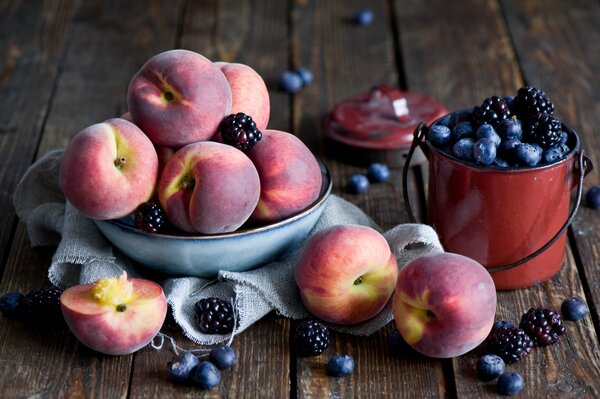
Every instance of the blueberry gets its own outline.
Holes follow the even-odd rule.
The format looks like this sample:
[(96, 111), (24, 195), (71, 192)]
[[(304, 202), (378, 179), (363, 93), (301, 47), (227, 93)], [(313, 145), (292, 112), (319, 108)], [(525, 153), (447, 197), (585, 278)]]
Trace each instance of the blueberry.
[(563, 158), (563, 154), (561, 150), (557, 147), (552, 147), (543, 151), (542, 157), (544, 162), (548, 164), (554, 163), (559, 161)]
[(202, 389), (211, 389), (217, 386), (220, 382), (221, 378), (221, 374), (217, 367), (212, 363), (208, 361), (201, 361), (195, 368), (191, 376), (194, 381), (199, 384)]
[(495, 331), (497, 329), (502, 327), (505, 328), (513, 328), (514, 326), (511, 322), (504, 320), (498, 320), (494, 322), (494, 323), (491, 331)]
[(494, 128), (494, 127), (486, 123), (484, 123), (476, 130), (475, 135), (476, 140), (479, 140), (485, 138), (492, 140), (493, 143), (496, 148), (500, 145), (501, 139)]
[(197, 356), (189, 352), (186, 352), (176, 357), (173, 361), (168, 363), (168, 368), (169, 376), (173, 382), (183, 382), (189, 379), (193, 370), (200, 362)]
[(236, 364), (237, 360), (236, 352), (229, 346), (221, 344), (214, 347), (209, 354), (209, 359), (218, 369), (223, 370), (228, 370), (232, 368)]
[(460, 160), (471, 161), (474, 159), (473, 157), (474, 141), (470, 138), (462, 138), (455, 143), (453, 147), (453, 155)]
[(562, 153), (564, 158), (565, 157), (571, 152), (571, 151), (570, 147), (566, 144), (559, 144), (558, 147)]
[(505, 119), (498, 125), (497, 134), (504, 140), (511, 139), (515, 139), (522, 140), (522, 126), (520, 120), (510, 119)]
[(302, 67), (297, 70), (296, 69), (296, 74), (301, 78), (303, 86), (306, 86), (312, 83), (314, 79), (313, 73), (307, 68), (303, 67)]
[(397, 329), (394, 329), (390, 334), (387, 339), (388, 348), (391, 354), (395, 356), (398, 356), (415, 353), (414, 349), (406, 342)]
[(20, 306), (24, 297), (23, 293), (15, 292), (11, 292), (3, 295), (0, 299), (0, 311), (6, 315), (11, 316), (15, 315), (19, 312)]
[(468, 108), (470, 109), (466, 109), (452, 113), (451, 115), (449, 127), (453, 128), (460, 123), (465, 122), (469, 122), (472, 118), (473, 108)]
[(478, 376), (481, 381), (490, 381), (500, 376), (505, 370), (505, 363), (502, 358), (496, 355), (492, 354), (488, 354), (483, 356), (477, 361), (476, 368)]
[(364, 175), (358, 174), (353, 174), (350, 178), (348, 182), (348, 187), (349, 191), (357, 194), (361, 194), (367, 191), (369, 187), (369, 182), (368, 178)]
[(390, 171), (387, 165), (380, 163), (374, 163), (369, 166), (367, 173), (367, 176), (370, 181), (375, 182), (385, 182), (389, 180), (390, 176)]
[(520, 374), (513, 372), (506, 372), (499, 377), (496, 385), (498, 393), (505, 395), (514, 395), (522, 391), (524, 387), (524, 381)]
[(579, 297), (572, 297), (564, 300), (561, 306), (561, 311), (564, 318), (568, 320), (577, 321), (582, 319), (588, 315), (589, 310), (585, 300)]
[(464, 121), (466, 122), (461, 122), (455, 125), (452, 131), (452, 137), (454, 142), (458, 141), (463, 138), (474, 138), (474, 132), (473, 127), (470, 122)]
[(497, 156), (494, 160), (493, 163), (494, 166), (501, 168), (506, 168), (510, 167), (510, 163), (506, 160)]
[(491, 165), (496, 157), (496, 147), (494, 141), (491, 139), (485, 138), (481, 138), (475, 142), (473, 149), (473, 156), (476, 162), (480, 164), (487, 165)]
[(446, 126), (438, 124), (434, 124), (429, 128), (427, 137), (431, 143), (437, 147), (442, 147), (450, 142), (452, 137), (452, 133), (450, 129)]
[(522, 164), (526, 166), (534, 166), (540, 163), (542, 154), (541, 147), (528, 143), (521, 143), (516, 147), (515, 151), (515, 155), (518, 160)]
[(296, 93), (301, 89), (303, 85), (303, 81), (301, 77), (297, 73), (289, 71), (286, 71), (281, 75), (279, 83), (281, 89), (289, 93)]
[(334, 355), (329, 359), (327, 367), (329, 375), (336, 377), (342, 377), (347, 376), (353, 373), (355, 369), (355, 364), (354, 360), (350, 355), (345, 354), (343, 355)]
[(559, 143), (561, 145), (566, 145), (568, 140), (568, 133), (564, 131), (561, 132), (561, 137)]
[(509, 108), (511, 107), (515, 97), (513, 96), (506, 96), (505, 98), (504, 96), (504, 101)]
[(521, 140), (514, 138), (516, 139), (510, 139), (502, 140), (499, 147), (497, 151), (498, 155), (505, 158), (509, 160), (516, 158), (516, 147), (521, 144)]
[(354, 16), (354, 22), (359, 25), (362, 26), (366, 26), (371, 24), (374, 18), (374, 14), (372, 10), (368, 9), (363, 9), (358, 11), (357, 11), (355, 15)]
[(439, 125), (443, 126), (450, 127), (451, 120), (452, 114), (447, 114), (435, 122), (435, 125)]
[(594, 209), (600, 208), (600, 186), (592, 186), (586, 193), (586, 198), (585, 196), (587, 206)]

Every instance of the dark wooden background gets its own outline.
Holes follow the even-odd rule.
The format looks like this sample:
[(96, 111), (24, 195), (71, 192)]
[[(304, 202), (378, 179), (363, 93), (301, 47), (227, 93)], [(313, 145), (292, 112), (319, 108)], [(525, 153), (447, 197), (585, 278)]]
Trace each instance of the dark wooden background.
[[(152, 55), (171, 48), (188, 48), (215, 60), (248, 63), (264, 77), (270, 89), (272, 107), (270, 127), (293, 132), (325, 159), (334, 176), (334, 192), (361, 207), (385, 229), (407, 221), (402, 200), (401, 171), (394, 171), (390, 182), (372, 186), (366, 195), (350, 195), (344, 188), (349, 175), (363, 170), (325, 157), (321, 118), (338, 101), (383, 82), (430, 95), (453, 110), (475, 105), (491, 95), (511, 95), (526, 82), (544, 90), (556, 104), (558, 117), (577, 131), (589, 156), (600, 164), (600, 3), (596, 0), (463, 0), (238, 1), (0, 0), (0, 293), (48, 285), (46, 273), (54, 248), (31, 248), (24, 225), (17, 220), (12, 203), (14, 187), (29, 165), (49, 150), (63, 147), (82, 128), (126, 111), (125, 92), (131, 76)], [(236, 398), (257, 397), (401, 397), (495, 397), (494, 384), (478, 382), (474, 369), (479, 350), (454, 359), (438, 360), (415, 356), (402, 358), (390, 356), (386, 343), (392, 324), (367, 339), (335, 333), (328, 351), (316, 358), (294, 358), (289, 346), (294, 322), (271, 314), (233, 340), (240, 362), (211, 392), (169, 383), (165, 368), (173, 352), (146, 348), (130, 356), (104, 357), (82, 347), (66, 328), (32, 329), (15, 320), (0, 316), (0, 397), (178, 398), (203, 396)], [(558, 309), (564, 297), (579, 295), (587, 299), (592, 315), (579, 323), (567, 323), (567, 333), (555, 346), (534, 350), (526, 360), (508, 367), (524, 376), (526, 387), (520, 397), (600, 397), (599, 325), (597, 304), (600, 299), (599, 211), (582, 207), (570, 229), (566, 263), (557, 277), (531, 289), (499, 293), (497, 317), (515, 320), (532, 305)], [(315, 82), (294, 96), (276, 90), (278, 77), (285, 70), (304, 66), (313, 70)], [(324, 362), (333, 353), (349, 352), (357, 361), (356, 373), (345, 379), (328, 378)], [(427, 168), (411, 170), (410, 194), (415, 204), (424, 204)], [(367, 7), (375, 12), (374, 24), (362, 28), (349, 22), (355, 11)], [(170, 319), (163, 329), (183, 347), (193, 347)], [(586, 188), (600, 183), (597, 170), (585, 179)]]

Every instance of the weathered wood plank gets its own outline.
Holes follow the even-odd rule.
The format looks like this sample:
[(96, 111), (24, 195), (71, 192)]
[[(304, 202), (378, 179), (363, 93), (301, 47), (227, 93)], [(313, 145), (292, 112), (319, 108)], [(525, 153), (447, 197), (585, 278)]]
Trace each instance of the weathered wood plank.
[[(325, 153), (322, 118), (339, 101), (362, 92), (382, 83), (399, 86), (399, 79), (394, 54), (395, 50), (387, 5), (384, 1), (372, 2), (356, 1), (342, 2), (297, 1), (292, 12), (292, 69), (307, 67), (314, 73), (315, 81), (294, 96), (293, 110), (294, 133), (304, 140), (321, 156)], [(296, 359), (297, 377), (295, 395), (300, 398), (309, 397), (380, 397), (387, 394), (396, 397), (440, 397), (446, 389), (441, 362), (428, 359), (416, 362), (395, 358), (388, 353), (386, 340), (393, 327), (390, 325), (368, 338), (333, 333), (331, 346), (318, 357)], [(353, 173), (365, 173), (366, 169), (346, 164), (326, 157), (334, 178), (334, 192), (359, 206), (383, 228), (388, 229), (407, 220), (402, 201), (401, 170), (393, 170), (391, 180), (386, 183), (372, 184), (365, 195), (350, 194), (345, 185)], [(338, 379), (329, 377), (326, 371), (326, 361), (336, 353), (349, 353), (356, 361), (356, 371), (352, 376)], [(361, 8), (374, 10), (375, 20), (371, 26), (362, 27), (352, 23), (353, 14)], [(419, 210), (415, 180), (411, 178), (411, 193), (415, 209)]]
[[(270, 90), (271, 112), (269, 127), (290, 132), (289, 96), (277, 90), (276, 82), (280, 71), (286, 68), (288, 50), (287, 43), (287, 23), (288, 8), (286, 2), (248, 1), (206, 1), (202, 2), (187, 2), (179, 42), (181, 47), (195, 51), (215, 61), (244, 63), (256, 70), (265, 80)], [(142, 357), (137, 355), (132, 380), (131, 397), (156, 397), (167, 398), (194, 397), (201, 393), (207, 397), (266, 397), (281, 398), (289, 396), (290, 385), (289, 320), (270, 315), (234, 338), (232, 345), (238, 356), (238, 363), (232, 371), (222, 373), (222, 382), (213, 390), (204, 392), (192, 385), (179, 386), (168, 381), (165, 366), (174, 354), (164, 348), (159, 354), (147, 353)], [(184, 347), (197, 347), (180, 333), (176, 327), (172, 332), (178, 344)], [(157, 377), (148, 379), (148, 372)]]
[[(43, 42), (64, 29), (59, 23), (69, 23), (69, 35), (52, 103), (40, 105), (49, 109), (47, 122), (38, 121), (39, 127), (45, 127), (39, 144), (38, 157), (53, 148), (63, 148), (73, 135), (86, 126), (120, 114), (125, 108), (125, 92), (130, 78), (146, 59), (155, 53), (171, 47), (175, 40), (179, 6), (158, 1), (148, 2), (121, 2), (87, 1), (80, 3), (73, 19), (64, 17), (65, 10), (46, 10), (46, 19), (55, 14), (58, 19), (52, 24), (42, 19), (42, 30), (23, 29), (22, 33), (32, 32), (41, 37)], [(87, 349), (78, 343), (66, 326), (47, 332), (30, 328), (1, 318), (0, 323), (0, 336), (4, 336), (0, 372), (0, 391), (8, 397), (40, 396), (45, 397), (127, 397), (133, 356), (102, 356)], [(19, 224), (8, 259), (0, 291), (16, 290), (25, 291), (43, 284), (53, 249), (31, 249), (23, 224)], [(24, 161), (31, 162), (39, 139), (34, 131), (24, 135), (30, 154)], [(25, 128), (34, 119), (24, 109), (20, 99), (18, 115), (26, 121)], [(41, 69), (37, 84), (44, 91), (44, 79), (52, 80), (54, 76)], [(32, 57), (49, 57), (43, 45), (41, 50), (35, 50)], [(20, 178), (21, 173), (13, 170), (14, 178)], [(26, 151), (14, 155), (23, 157)], [(35, 92), (35, 87), (29, 87), (30, 92)]]

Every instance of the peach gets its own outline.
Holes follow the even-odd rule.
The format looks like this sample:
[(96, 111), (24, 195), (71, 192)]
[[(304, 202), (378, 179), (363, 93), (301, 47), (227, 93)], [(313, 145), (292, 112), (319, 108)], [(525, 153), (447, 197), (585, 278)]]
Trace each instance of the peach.
[(128, 87), (127, 100), (132, 119), (148, 136), (154, 144), (169, 147), (178, 147), (198, 141), (208, 140), (215, 134), (220, 123), (231, 111), (232, 97), (231, 89), (227, 80), (221, 70), (205, 57), (192, 51), (178, 49), (164, 52), (154, 56), (144, 64), (132, 79)]
[(170, 159), (163, 170), (159, 183), (158, 192), (159, 200), (168, 218), (176, 227), (187, 232), (197, 232), (208, 234), (231, 232), (239, 228), (249, 217), (255, 208), (260, 194), (260, 182), (257, 170), (245, 154), (231, 146), (216, 142), (206, 141), (189, 144), (179, 149)]
[(394, 294), (393, 303), (395, 323), (400, 333), (407, 343), (419, 352), (430, 357), (445, 358), (460, 356), (481, 344), (491, 331), (495, 315), (497, 299), (494, 283), (490, 275), (482, 265), (472, 259), (461, 255), (449, 253), (439, 253), (419, 257), (410, 262), (400, 271)]
[(82, 344), (98, 352), (111, 355), (122, 355), (132, 353), (147, 345), (158, 333), (164, 322), (167, 310), (167, 304), (163, 289), (157, 284), (147, 279), (128, 279), (125, 273), (119, 277), (113, 277), (101, 279), (92, 284), (78, 285), (68, 288), (61, 294), (60, 301), (65, 321), (73, 333)]
[(253, 221), (264, 223), (277, 222), (305, 209), (319, 197), (322, 181), (322, 177), (319, 165), (315, 157), (302, 141), (292, 134), (281, 131), (265, 129), (261, 140), (249, 151), (248, 155), (256, 167), (261, 180), (261, 192), (259, 202), (251, 217)]
[(300, 291), (302, 301), (309, 312), (321, 320), (339, 324), (354, 324), (370, 319), (380, 312), (393, 294), (398, 272), (398, 265), (385, 238), (378, 232), (370, 227), (358, 225), (336, 225), (320, 231), (309, 238), (302, 249), (294, 269), (295, 279)]
[(60, 185), (66, 197), (79, 212), (93, 219), (113, 219), (123, 217), (131, 213), (143, 202), (147, 201), (153, 194), (158, 180), (158, 160), (156, 152), (150, 140), (136, 125), (123, 119), (116, 118), (87, 127), (76, 135), (69, 143), (62, 157), (60, 173)]
[(267, 87), (261, 76), (253, 69), (247, 65), (239, 63), (215, 62), (215, 65), (219, 67), (227, 79), (231, 88), (232, 94), (232, 102), (231, 113), (236, 113), (241, 112), (252, 117), (258, 128), (261, 131), (266, 128), (269, 120), (270, 112), (270, 100)]

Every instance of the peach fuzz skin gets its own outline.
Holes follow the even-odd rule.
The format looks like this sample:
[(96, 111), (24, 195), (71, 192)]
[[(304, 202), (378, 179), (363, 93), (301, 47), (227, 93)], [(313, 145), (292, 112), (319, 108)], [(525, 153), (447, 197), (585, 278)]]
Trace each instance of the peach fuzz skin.
[(148, 60), (135, 75), (129, 84), (127, 96), (128, 107), (133, 120), (148, 136), (154, 144), (167, 147), (180, 147), (191, 143), (210, 139), (216, 132), (220, 123), (231, 111), (232, 99), (231, 87), (221, 70), (205, 57), (192, 51), (178, 49), (161, 53)]
[(490, 274), (477, 262), (464, 256), (450, 253), (441, 253), (419, 257), (407, 264), (399, 273), (393, 301), (395, 323), (400, 333), (409, 345), (419, 352), (430, 357), (447, 358), (459, 356), (473, 349), (482, 343), (492, 329), (496, 308), (496, 290)]
[(241, 112), (251, 116), (260, 131), (267, 127), (270, 115), (270, 100), (267, 87), (261, 76), (253, 69), (247, 65), (239, 63), (215, 62), (215, 65), (219, 67), (227, 79), (230, 85), (232, 93), (232, 102), (231, 113), (236, 113)]
[(387, 303), (393, 293), (398, 272), (397, 263), (385, 238), (375, 230), (365, 226), (353, 225), (336, 225), (312, 235), (303, 248), (295, 266), (295, 279), (300, 291), (302, 301), (310, 313), (322, 320), (337, 324), (354, 324), (370, 319), (379, 313)]
[(124, 217), (131, 213), (143, 202), (147, 201), (153, 194), (158, 180), (158, 158), (154, 147), (149, 139), (137, 126), (123, 119), (116, 118), (87, 127), (76, 135), (69, 143), (62, 157), (60, 175), (60, 185), (66, 197), (80, 213), (94, 219), (112, 219)]
[(260, 193), (260, 181), (256, 169), (248, 157), (242, 152), (228, 145), (209, 141), (190, 144), (178, 150), (170, 159), (163, 169), (158, 189), (159, 200), (169, 219), (175, 226), (184, 231), (207, 234), (224, 233), (236, 230), (247, 220), (257, 204)]
[(152, 281), (141, 279), (130, 279), (134, 288), (134, 296), (127, 304), (126, 311), (118, 311), (115, 306), (101, 304), (96, 301), (92, 293), (92, 284), (74, 286), (65, 290), (61, 296), (61, 306), (66, 323), (79, 341), (89, 348), (104, 354), (115, 355), (123, 355), (135, 352), (149, 343), (158, 333), (164, 322), (167, 310), (167, 304), (165, 296), (161, 287)]
[(263, 138), (247, 153), (259, 172), (261, 184), (261, 192), (259, 202), (251, 217), (253, 221), (260, 223), (270, 223), (282, 220), (305, 209), (317, 199), (321, 189), (322, 177), (319, 165), (315, 157), (302, 141), (292, 134), (281, 131), (268, 129), (263, 131)]

